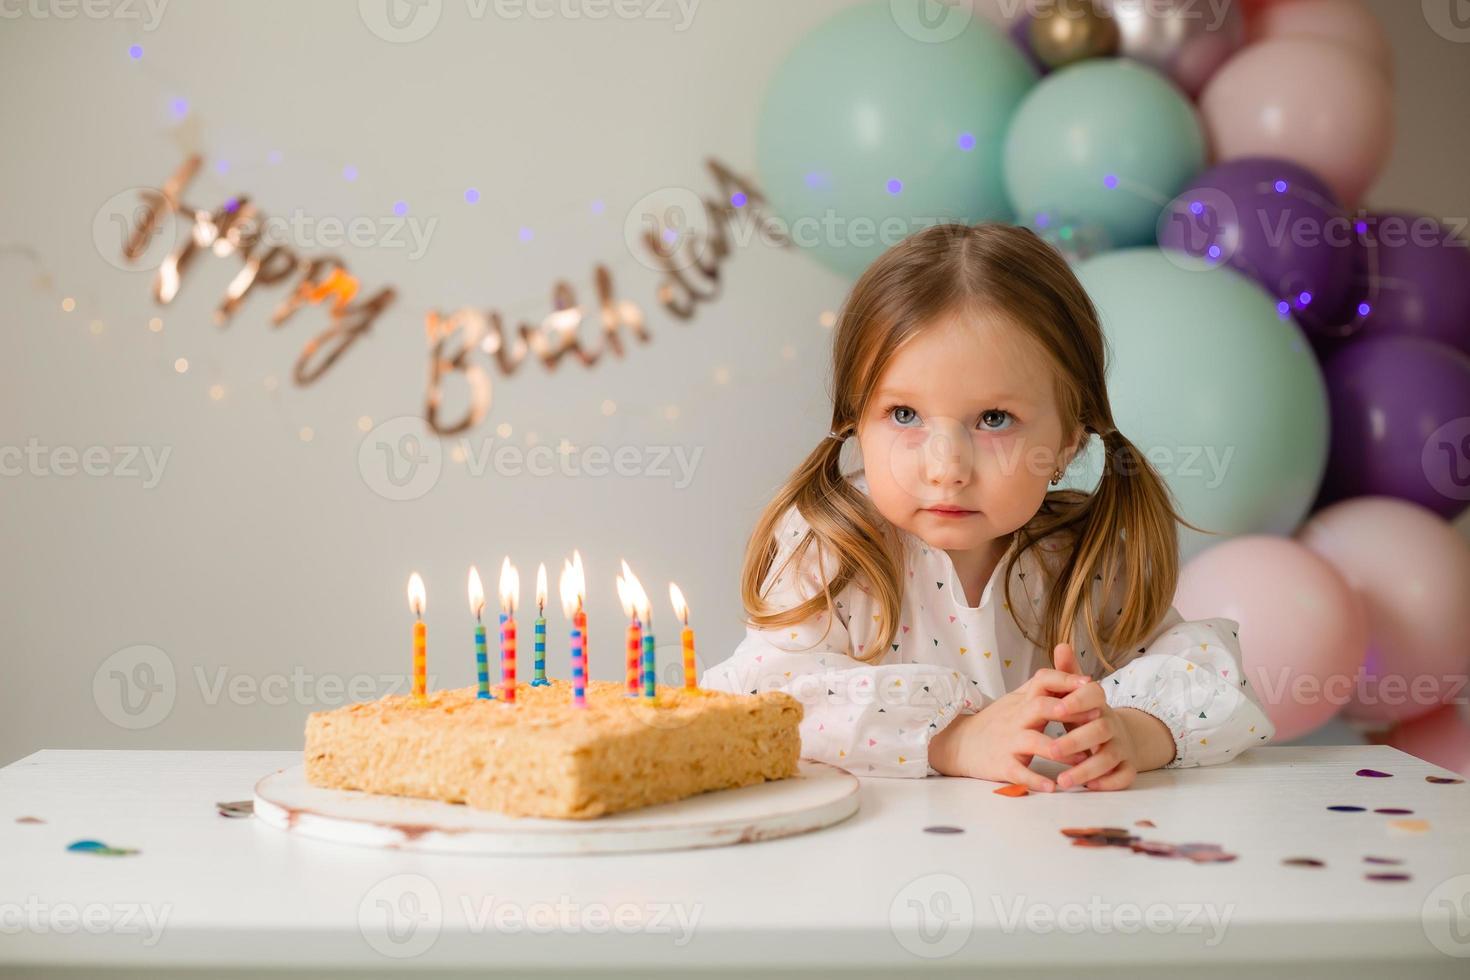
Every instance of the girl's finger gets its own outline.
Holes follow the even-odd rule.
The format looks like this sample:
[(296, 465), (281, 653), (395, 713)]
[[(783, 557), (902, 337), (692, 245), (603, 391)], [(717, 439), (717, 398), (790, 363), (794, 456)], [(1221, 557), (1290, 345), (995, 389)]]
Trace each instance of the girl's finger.
[(1084, 710), (1101, 707), (1106, 704), (1106, 697), (1101, 685), (1095, 682), (1091, 682), (1083, 687), (1061, 698), (1061, 708), (1064, 714), (1074, 714)]
[(1085, 783), (1089, 789), (1100, 791), (1118, 790), (1125, 789), (1133, 783), (1137, 773), (1129, 762), (1124, 761), (1109, 773)]
[(1017, 763), (1010, 771), (1009, 781), (1024, 786), (1034, 792), (1043, 793), (1054, 792), (1057, 787), (1054, 781)]
[(1045, 692), (1066, 695), (1092, 682), (1088, 675), (1072, 674), (1050, 668), (1040, 668), (1027, 682), (1033, 692)]
[(1107, 718), (1100, 717), (1070, 731), (1056, 739), (1058, 751), (1069, 754), (1095, 747), (1111, 739), (1112, 735)]
[(1112, 771), (1122, 760), (1116, 749), (1107, 747), (1057, 776), (1057, 784), (1063, 788), (1083, 784), (1090, 780), (1101, 777)]

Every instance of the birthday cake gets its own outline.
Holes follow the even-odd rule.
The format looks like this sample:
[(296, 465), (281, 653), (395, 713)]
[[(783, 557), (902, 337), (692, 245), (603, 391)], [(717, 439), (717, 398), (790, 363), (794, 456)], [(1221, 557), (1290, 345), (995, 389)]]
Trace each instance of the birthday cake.
[(573, 704), (571, 681), (553, 680), (544, 685), (516, 684), (514, 703), (477, 697), (476, 687), (434, 691), (421, 703), (411, 695), (396, 695), (309, 715), (306, 728), (305, 775), (313, 786), (446, 801), (516, 816), (586, 819), (686, 798), (697, 794), (796, 776), (800, 745), (801, 702), (780, 691), (745, 696), (706, 689), (658, 685), (653, 699), (628, 696), (624, 684), (589, 680), (583, 707)]

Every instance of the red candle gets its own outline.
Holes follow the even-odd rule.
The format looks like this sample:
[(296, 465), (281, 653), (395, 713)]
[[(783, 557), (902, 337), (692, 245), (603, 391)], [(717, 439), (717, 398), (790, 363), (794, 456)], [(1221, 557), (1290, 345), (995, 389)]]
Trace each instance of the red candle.
[(516, 691), (516, 623), (514, 615), (519, 593), (519, 580), (517, 571), (507, 557), (503, 563), (500, 581), (500, 595), (501, 605), (506, 617), (502, 629), (501, 656), (502, 701), (507, 704), (514, 704)]

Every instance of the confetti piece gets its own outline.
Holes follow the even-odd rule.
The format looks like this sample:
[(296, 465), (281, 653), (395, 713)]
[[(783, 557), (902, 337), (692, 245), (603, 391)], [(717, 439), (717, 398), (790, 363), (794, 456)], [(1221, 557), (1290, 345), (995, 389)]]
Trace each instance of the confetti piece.
[(1029, 795), (1029, 791), (1025, 786), (1018, 784), (1009, 784), (994, 790), (994, 794), (1010, 797), (1021, 797)]
[(1135, 826), (1151, 828), (1155, 828), (1156, 824), (1152, 821), (1147, 819), (1143, 819), (1135, 822)]
[(1367, 863), (1383, 865), (1400, 865), (1403, 863), (1402, 859), (1374, 856), (1365, 856), (1363, 860)]
[(1459, 778), (1431, 775), (1425, 777), (1427, 782), (1435, 784), (1459, 784), (1464, 782), (1464, 779)]
[(944, 834), (958, 834), (964, 832), (963, 828), (946, 825), (937, 825), (923, 828), (925, 833)]
[(1356, 775), (1364, 777), (1381, 778), (1391, 777), (1394, 774), (1373, 769), (1364, 768), (1356, 771)]
[(19, 824), (45, 824), (44, 820), (40, 818), (32, 816), (24, 816), (17, 818), (15, 822)]
[(1305, 857), (1292, 858), (1284, 859), (1282, 863), (1287, 866), (1320, 868), (1325, 866), (1325, 862), (1318, 859)]
[(125, 856), (139, 853), (138, 849), (120, 848), (110, 847), (101, 842), (93, 840), (78, 840), (67, 846), (68, 852), (84, 853), (105, 856)]
[(246, 800), (242, 801), (224, 801), (215, 803), (220, 816), (231, 818), (241, 818), (253, 816), (253, 800)]
[(1405, 882), (1411, 880), (1411, 875), (1400, 872), (1384, 872), (1382, 873), (1369, 873), (1364, 876), (1367, 880), (1387, 882)]
[(1339, 812), (1364, 812), (1365, 808), (1361, 806), (1351, 805), (1332, 805), (1327, 807), (1327, 810)]
[(1427, 820), (1417, 819), (1397, 819), (1389, 822), (1388, 826), (1392, 830), (1408, 834), (1422, 834), (1428, 832), (1430, 825)]
[(1064, 828), (1061, 832), (1072, 840), (1073, 846), (1088, 847), (1127, 847), (1133, 852), (1156, 857), (1181, 858), (1198, 863), (1224, 863), (1236, 860), (1237, 855), (1225, 852), (1220, 845), (1195, 842), (1179, 845), (1163, 841), (1145, 840), (1130, 834), (1124, 828), (1108, 827)]
[(1374, 812), (1379, 814), (1392, 815), (1408, 815), (1414, 812), (1412, 809), (1388, 807), (1386, 808), (1375, 808)]

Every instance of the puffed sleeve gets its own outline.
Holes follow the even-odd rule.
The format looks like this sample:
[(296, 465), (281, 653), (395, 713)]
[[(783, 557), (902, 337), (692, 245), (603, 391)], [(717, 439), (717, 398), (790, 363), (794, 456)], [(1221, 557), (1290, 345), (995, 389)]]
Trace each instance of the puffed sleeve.
[[(918, 777), (940, 774), (927, 763), (930, 739), (957, 717), (966, 695), (963, 677), (949, 668), (919, 663), (865, 663), (853, 657), (853, 633), (848, 627), (855, 608), (869, 615), (855, 584), (833, 597), (835, 605), (803, 622), (781, 628), (759, 629), (751, 626), (729, 659), (707, 670), (700, 685), (739, 694), (781, 689), (799, 700), (805, 709), (800, 727), (803, 757), (831, 763), (863, 776)], [(813, 541), (797, 563), (790, 560), (809, 525), (793, 507), (777, 526), (777, 551), (762, 591), (775, 608), (788, 609), (819, 593), (838, 567), (832, 553)]]
[(1111, 708), (1133, 707), (1155, 716), (1167, 726), (1175, 741), (1175, 757), (1164, 768), (1178, 768), (1225, 763), (1246, 749), (1268, 742), (1276, 732), (1244, 675), (1237, 621), (1224, 618), (1185, 621), (1173, 607), (1136, 656), (1100, 680)]

